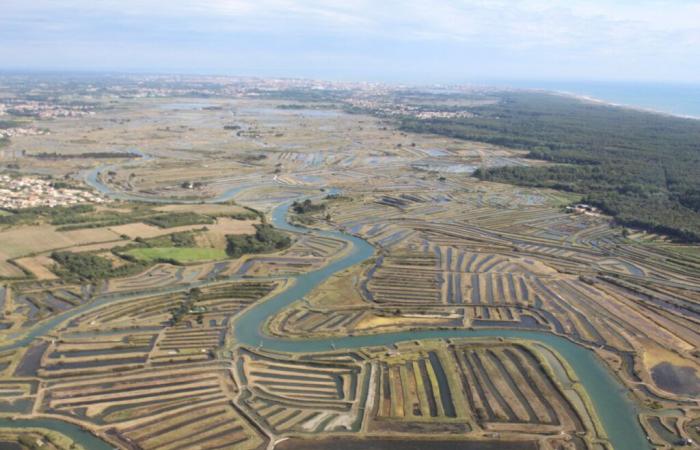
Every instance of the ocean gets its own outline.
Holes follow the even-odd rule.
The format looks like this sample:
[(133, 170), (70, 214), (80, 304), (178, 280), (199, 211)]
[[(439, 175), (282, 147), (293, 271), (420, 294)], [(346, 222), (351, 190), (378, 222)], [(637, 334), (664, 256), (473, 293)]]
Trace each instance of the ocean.
[(680, 116), (691, 117), (700, 119), (700, 84), (643, 83), (639, 82), (582, 82), (548, 81), (516, 81), (497, 84), (517, 88), (540, 89), (566, 93), (581, 96), (589, 97), (609, 103), (661, 112)]

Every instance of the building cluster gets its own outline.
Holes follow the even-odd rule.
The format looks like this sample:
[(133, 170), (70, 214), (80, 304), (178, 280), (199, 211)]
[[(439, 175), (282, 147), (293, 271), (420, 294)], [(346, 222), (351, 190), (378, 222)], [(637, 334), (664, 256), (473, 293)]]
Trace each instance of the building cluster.
[(347, 102), (351, 107), (383, 116), (390, 117), (412, 117), (422, 120), (426, 120), (440, 118), (442, 119), (455, 118), (474, 117), (472, 113), (465, 111), (443, 111), (427, 110), (423, 105), (413, 105), (373, 98), (350, 98)]
[(29, 128), (17, 127), (15, 128), (0, 129), (0, 139), (13, 137), (16, 136), (20, 136), (37, 135), (48, 134), (49, 131), (35, 128)]
[(111, 96), (117, 98), (151, 98), (184, 97), (195, 95), (199, 97), (219, 96), (230, 97), (254, 97), (264, 95), (271, 92), (277, 92), (289, 90), (305, 90), (342, 91), (358, 89), (375, 92), (380, 89), (384, 93), (387, 89), (376, 83), (343, 83), (314, 80), (286, 78), (266, 79), (250, 77), (197, 76), (158, 76), (125, 77), (100, 85), (91, 85), (84, 89), (84, 93), (96, 97), (103, 95)]
[(15, 178), (5, 175), (0, 175), (0, 209), (19, 209), (37, 207), (52, 207), (73, 205), (83, 203), (105, 203), (105, 198), (91, 192), (77, 189), (65, 188), (56, 188), (51, 181), (33, 177), (25, 177)]
[(84, 117), (90, 115), (94, 115), (93, 107), (89, 105), (74, 105), (70, 106), (51, 104), (43, 102), (33, 101), (22, 101), (17, 103), (0, 104), (0, 110), (7, 114), (12, 114), (16, 116), (20, 116), (33, 117), (41, 119), (47, 119), (65, 117)]
[(566, 212), (570, 213), (585, 214), (595, 215), (600, 214), (601, 211), (597, 208), (593, 206), (586, 204), (580, 203), (570, 206), (566, 206)]
[(473, 114), (465, 111), (452, 112), (448, 111), (422, 111), (413, 116), (419, 119), (425, 120), (438, 118), (441, 119), (447, 119), (460, 118), (473, 117)]
[[(41, 118), (64, 117), (80, 117), (94, 113), (95, 103), (104, 98), (121, 98), (218, 97), (231, 98), (262, 97), (279, 92), (290, 91), (309, 92), (320, 91), (336, 97), (351, 107), (386, 116), (408, 116), (423, 119), (470, 117), (470, 113), (459, 108), (445, 108), (408, 104), (397, 99), (393, 94), (409, 86), (390, 86), (379, 83), (361, 82), (338, 82), (293, 78), (270, 78), (182, 75), (130, 76), (126, 75), (87, 82), (83, 84), (30, 86), (18, 86), (34, 96), (41, 95), (47, 96), (62, 92), (81, 95), (85, 103), (55, 104), (24, 98), (0, 98), (0, 116), (4, 110), (8, 114)], [(480, 93), (487, 94), (488, 90), (464, 86), (429, 86), (430, 92)], [(353, 93), (348, 99), (348, 92)]]

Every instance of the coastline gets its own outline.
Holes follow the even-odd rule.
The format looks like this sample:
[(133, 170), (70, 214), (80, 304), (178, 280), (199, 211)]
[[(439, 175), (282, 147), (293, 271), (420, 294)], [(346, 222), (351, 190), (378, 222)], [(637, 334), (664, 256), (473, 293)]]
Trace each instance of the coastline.
[(673, 113), (652, 108), (629, 104), (616, 102), (603, 99), (593, 96), (565, 90), (555, 90), (534, 88), (530, 89), (524, 88), (523, 91), (525, 91), (552, 94), (564, 97), (576, 99), (580, 101), (594, 104), (618, 108), (670, 117), (689, 120), (700, 120), (700, 115), (692, 115)]

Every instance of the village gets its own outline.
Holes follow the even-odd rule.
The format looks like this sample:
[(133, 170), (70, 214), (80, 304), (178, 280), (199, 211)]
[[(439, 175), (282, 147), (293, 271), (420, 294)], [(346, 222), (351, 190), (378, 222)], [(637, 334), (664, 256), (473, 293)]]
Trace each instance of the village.
[(11, 127), (13, 128), (0, 129), (0, 139), (8, 138), (18, 136), (27, 136), (48, 134), (49, 133), (45, 130), (35, 128)]
[[(394, 101), (388, 102), (374, 97), (366, 98), (367, 93), (359, 98), (355, 97), (348, 99), (347, 103), (351, 108), (362, 111), (369, 111), (383, 117), (402, 117), (407, 116), (422, 120), (439, 119), (449, 119), (471, 117), (474, 115), (466, 111), (441, 111), (427, 110), (422, 106), (412, 105)], [(376, 94), (371, 90), (371, 94)]]
[(52, 207), (73, 205), (83, 203), (104, 203), (105, 199), (89, 191), (69, 188), (58, 188), (52, 181), (33, 177), (26, 177), (14, 178), (7, 175), (0, 175), (0, 209), (14, 210), (37, 207)]
[(0, 115), (6, 114), (10, 114), (21, 117), (34, 117), (40, 119), (49, 119), (63, 117), (83, 117), (95, 114), (90, 105), (77, 105), (65, 106), (43, 102), (33, 101), (27, 101), (22, 100), (18, 101), (9, 101), (6, 103), (0, 103)]

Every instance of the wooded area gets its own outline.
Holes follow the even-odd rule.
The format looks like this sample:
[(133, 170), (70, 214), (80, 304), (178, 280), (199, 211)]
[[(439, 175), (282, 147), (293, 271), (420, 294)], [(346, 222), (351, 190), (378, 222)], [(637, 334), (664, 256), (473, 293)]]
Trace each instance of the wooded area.
[(583, 194), (586, 202), (594, 204), (615, 217), (619, 223), (667, 234), (679, 240), (700, 241), (700, 121), (669, 116), (581, 101), (569, 97), (538, 93), (502, 93), (500, 103), (470, 108), (475, 117), (422, 120), (407, 117), (401, 121), (401, 130), (437, 134), (461, 139), (485, 142), (529, 151), (528, 158), (548, 160), (556, 165), (533, 167), (502, 167), (476, 171), (475, 175), (485, 180), (499, 181), (528, 186), (549, 187)]
[(244, 254), (249, 254), (262, 253), (285, 249), (291, 245), (291, 241), (290, 237), (283, 233), (276, 230), (270, 224), (260, 224), (255, 226), (257, 232), (253, 235), (227, 235), (227, 247), (226, 251), (228, 255), (234, 258), (238, 258)]

